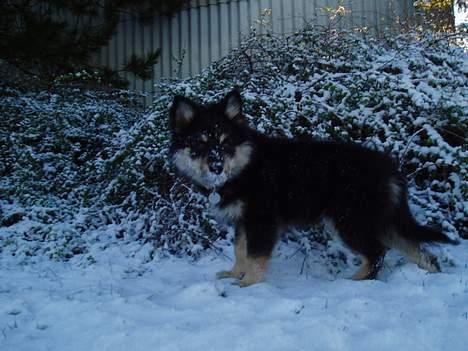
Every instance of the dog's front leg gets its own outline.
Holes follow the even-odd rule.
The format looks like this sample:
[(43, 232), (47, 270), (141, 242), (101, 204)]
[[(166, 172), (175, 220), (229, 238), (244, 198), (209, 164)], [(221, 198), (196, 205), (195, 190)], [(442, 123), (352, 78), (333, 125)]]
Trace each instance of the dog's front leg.
[(246, 262), (246, 266), (245, 273), (238, 282), (240, 287), (245, 287), (264, 281), (265, 275), (267, 269), (270, 256), (261, 256), (257, 257), (247, 257)]
[(236, 225), (235, 244), (235, 249), (234, 247), (235, 255), (235, 263), (231, 270), (227, 271), (221, 271), (216, 274), (217, 279), (232, 278), (241, 279), (246, 272), (247, 262), (247, 244), (245, 231), (241, 224)]
[(243, 268), (245, 273), (239, 280), (239, 287), (245, 287), (264, 281), (268, 265), (272, 252), (277, 240), (277, 228), (271, 218), (267, 216), (262, 216), (257, 214), (251, 217), (252, 220), (249, 221), (249, 217), (246, 218), (246, 222), (244, 223), (246, 243), (246, 254), (245, 263)]

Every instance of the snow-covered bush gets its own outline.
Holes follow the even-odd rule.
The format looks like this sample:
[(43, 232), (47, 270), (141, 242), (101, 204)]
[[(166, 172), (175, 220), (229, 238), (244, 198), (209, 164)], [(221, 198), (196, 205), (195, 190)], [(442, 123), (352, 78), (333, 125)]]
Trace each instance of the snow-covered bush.
[[(466, 143), (468, 106), (467, 55), (440, 37), (407, 35), (381, 40), (356, 36), (352, 34), (307, 29), (288, 37), (271, 35), (251, 35), (240, 47), (193, 79), (163, 82), (158, 85), (159, 92), (151, 113), (130, 132), (129, 143), (117, 154), (121, 161), (118, 171), (121, 177), (108, 188), (108, 193), (126, 197), (119, 201), (146, 207), (145, 211), (155, 206), (161, 210), (168, 196), (177, 196), (177, 203), (191, 206), (174, 206), (169, 216), (165, 213), (164, 224), (159, 214), (153, 216), (153, 220), (166, 229), (156, 236), (158, 243), (164, 237), (163, 248), (176, 244), (177, 250), (204, 240), (209, 243), (219, 236), (217, 228), (205, 215), (205, 198), (201, 195), (194, 195), (189, 186), (174, 178), (167, 163), (167, 111), (175, 94), (187, 95), (203, 104), (216, 101), (234, 87), (240, 89), (245, 100), (245, 111), (251, 125), (266, 134), (300, 138), (314, 137), (353, 141), (388, 152), (398, 159), (403, 173), (407, 175), (413, 208), (421, 221), (430, 224), (441, 224), (445, 232), (455, 237), (466, 234), (468, 212), (466, 201), (468, 188), (466, 163), (467, 159)], [(299, 233), (309, 239), (325, 241), (321, 229)], [(157, 232), (147, 226), (149, 236)], [(177, 238), (173, 243), (167, 238)]]
[(131, 126), (138, 114), (133, 108), (133, 98), (126, 91), (111, 94), (83, 91), (79, 89), (64, 89), (51, 92), (25, 93), (6, 88), (0, 92), (2, 95), (0, 129), (2, 136), (0, 163), (0, 173), (3, 179), (3, 190), (10, 196), (25, 203), (47, 205), (50, 195), (86, 206), (86, 193), (94, 190), (92, 185), (102, 163), (112, 155), (112, 145), (118, 132)]
[[(391, 153), (398, 160), (410, 186), (410, 201), (421, 222), (441, 224), (446, 233), (454, 237), (467, 235), (468, 206), (466, 202), (468, 190), (466, 137), (468, 132), (468, 55), (441, 37), (414, 35), (402, 35), (381, 40), (344, 33), (309, 28), (287, 37), (270, 34), (258, 35), (254, 33), (236, 50), (195, 77), (187, 80), (161, 82), (157, 87), (158, 93), (150, 110), (139, 118), (128, 97), (109, 98), (109, 93), (69, 92), (63, 95), (39, 93), (27, 94), (4, 88), (1, 92), (0, 189), (2, 193), (0, 219), (4, 226), (0, 240), (0, 251), (31, 256), (47, 247), (48, 256), (59, 259), (88, 251), (91, 246), (102, 248), (114, 241), (138, 245), (132, 253), (150, 259), (156, 254), (171, 254), (197, 256), (206, 248), (216, 248), (216, 242), (227, 233), (208, 215), (205, 197), (175, 176), (168, 161), (169, 132), (167, 111), (175, 94), (183, 94), (203, 103), (216, 101), (234, 87), (240, 89), (245, 101), (245, 113), (251, 125), (266, 134), (300, 138), (314, 137), (353, 141)], [(320, 228), (303, 232), (293, 231), (288, 237), (300, 242), (305, 251), (317, 245), (325, 246), (328, 238)], [(327, 254), (340, 260), (340, 254), (330, 249)]]
[(120, 131), (130, 128), (141, 113), (138, 109), (138, 95), (125, 91), (89, 91), (78, 88), (56, 87), (48, 91), (31, 91), (27, 92), (2, 85), (0, 91), (0, 225), (10, 231), (0, 236), (0, 252), (4, 247), (13, 253), (20, 252), (27, 255), (33, 255), (37, 252), (46, 252), (51, 258), (64, 259), (85, 251), (84, 237), (93, 226), (89, 226), (84, 219), (84, 209), (94, 207), (94, 199), (100, 194), (102, 167), (120, 145), (116, 145)]

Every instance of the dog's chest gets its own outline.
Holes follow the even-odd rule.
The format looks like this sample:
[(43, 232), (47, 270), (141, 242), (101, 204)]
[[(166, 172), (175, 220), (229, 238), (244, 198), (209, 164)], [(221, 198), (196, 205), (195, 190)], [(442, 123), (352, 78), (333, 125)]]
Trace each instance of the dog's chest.
[(231, 222), (235, 222), (239, 220), (242, 216), (244, 212), (245, 207), (245, 203), (241, 200), (235, 200), (225, 204), (221, 201), (221, 197), (216, 193), (212, 193), (209, 197), (209, 202), (210, 202), (213, 214), (221, 219)]

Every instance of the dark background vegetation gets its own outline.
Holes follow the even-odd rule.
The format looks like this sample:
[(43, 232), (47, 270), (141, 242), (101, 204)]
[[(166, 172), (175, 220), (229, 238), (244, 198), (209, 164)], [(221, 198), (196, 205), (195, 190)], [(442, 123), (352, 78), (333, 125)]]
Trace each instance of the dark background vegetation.
[[(176, 93), (186, 95), (202, 103), (215, 101), (235, 86), (241, 90), (245, 99), (246, 116), (252, 126), (268, 134), (302, 138), (313, 137), (352, 141), (393, 154), (409, 182), (412, 206), (421, 221), (442, 226), (449, 235), (467, 237), (468, 210), (465, 206), (468, 192), (467, 168), (468, 82), (465, 52), (454, 44), (457, 38), (450, 27), (439, 27), (439, 34), (418, 30), (376, 38), (328, 28), (309, 27), (289, 36), (251, 33), (240, 47), (196, 77), (182, 80), (158, 82), (154, 104), (144, 111), (138, 93), (114, 89), (126, 85), (115, 72), (94, 65), (92, 55), (107, 42), (122, 14), (129, 12), (147, 22), (160, 13), (169, 15), (184, 5), (184, 1), (142, 1), (136, 7), (127, 1), (5, 1), (0, 4), (0, 70), (0, 224), (4, 235), (0, 239), (0, 251), (28, 260), (43, 255), (62, 261), (83, 253), (93, 263), (93, 250), (105, 248), (113, 243), (135, 245), (147, 249), (147, 259), (166, 254), (197, 257), (207, 249), (219, 250), (219, 242), (229, 237), (228, 228), (219, 225), (209, 215), (206, 198), (174, 175), (168, 157), (167, 109)], [(343, 256), (328, 244), (328, 234), (320, 227), (287, 233), (285, 240), (294, 241), (305, 254), (317, 248), (319, 253), (341, 260)], [(157, 51), (144, 58), (132, 58), (125, 67), (144, 78), (157, 60)], [(56, 11), (64, 11), (77, 20), (70, 22), (54, 18)]]

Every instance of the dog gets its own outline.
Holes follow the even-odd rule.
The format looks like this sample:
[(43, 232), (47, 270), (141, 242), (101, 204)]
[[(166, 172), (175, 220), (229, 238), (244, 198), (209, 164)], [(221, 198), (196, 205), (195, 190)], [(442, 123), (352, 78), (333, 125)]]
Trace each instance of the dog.
[(389, 248), (397, 249), (420, 267), (430, 272), (440, 272), (440, 266), (436, 256), (422, 247), (423, 243), (458, 243), (438, 230), (418, 224), (410, 212), (407, 197), (407, 186), (395, 163), (388, 155), (356, 144), (317, 140), (298, 141), (287, 139), (268, 137), (250, 128), (243, 115), (243, 103), (240, 93), (234, 90), (217, 103), (204, 106), (182, 96), (176, 96), (169, 112), (169, 124), (171, 132), (171, 144), (170, 151), (173, 165), (179, 173), (207, 191), (209, 201), (216, 211), (235, 226), (235, 263), (230, 270), (217, 272), (217, 278), (236, 278), (241, 288), (263, 281), (272, 252), (282, 230), (292, 225), (310, 225), (322, 219), (331, 225), (345, 244), (362, 257), (362, 265), (352, 278), (356, 280), (374, 279), (382, 266), (385, 254)]

